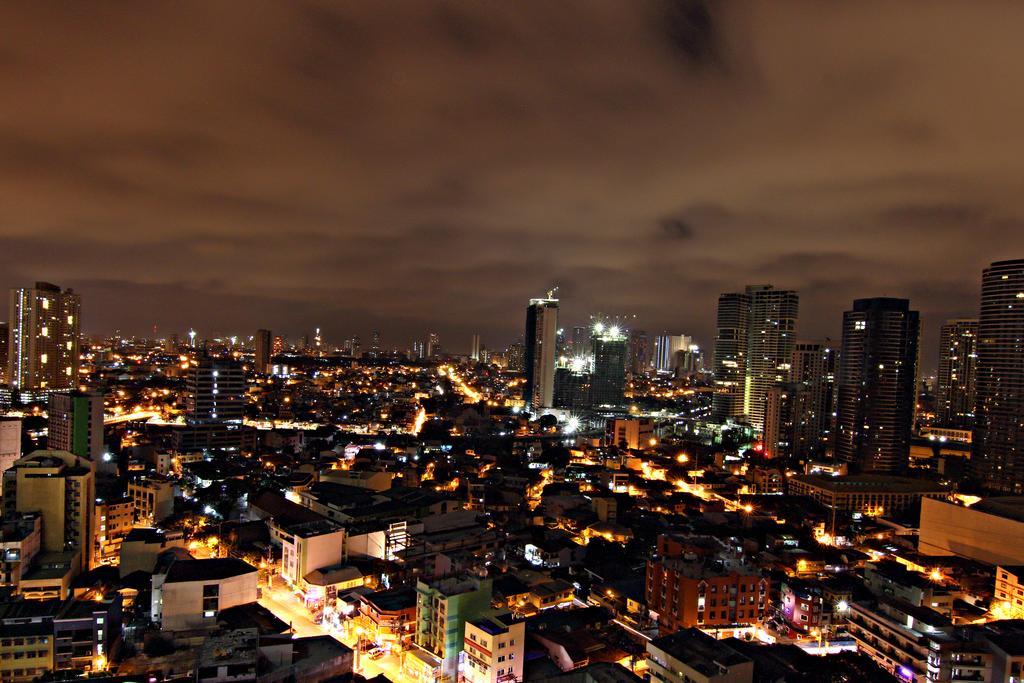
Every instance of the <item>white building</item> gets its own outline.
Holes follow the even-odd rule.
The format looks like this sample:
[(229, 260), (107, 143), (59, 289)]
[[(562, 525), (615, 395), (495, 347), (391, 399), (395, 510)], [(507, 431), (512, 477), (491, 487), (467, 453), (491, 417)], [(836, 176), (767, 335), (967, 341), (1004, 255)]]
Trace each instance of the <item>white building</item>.
[(524, 646), (525, 642), (525, 622), (503, 623), (495, 618), (483, 618), (466, 622), (464, 646), (465, 660), (461, 673), (467, 683), (500, 683), (506, 681), (523, 681)]
[(216, 626), (216, 616), (223, 610), (257, 601), (257, 569), (237, 558), (218, 558), (194, 560), (178, 560), (172, 563), (166, 574), (153, 574), (152, 617), (164, 630), (181, 631), (211, 628)]

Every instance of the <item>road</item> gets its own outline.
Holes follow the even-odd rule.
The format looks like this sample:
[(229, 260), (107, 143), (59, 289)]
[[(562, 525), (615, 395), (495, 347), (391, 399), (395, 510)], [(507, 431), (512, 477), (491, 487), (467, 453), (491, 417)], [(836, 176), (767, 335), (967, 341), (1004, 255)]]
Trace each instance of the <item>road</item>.
[[(299, 638), (328, 635), (356, 650), (356, 633), (351, 629), (337, 631), (315, 623), (301, 601), (279, 578), (275, 576), (274, 587), (262, 587), (262, 595), (258, 602), (283, 621), (291, 625), (294, 636)], [(401, 673), (401, 661), (399, 653), (390, 654), (373, 661), (364, 653), (359, 653), (358, 658), (359, 665), (356, 672), (370, 678), (382, 673), (395, 683), (405, 683), (409, 679)]]

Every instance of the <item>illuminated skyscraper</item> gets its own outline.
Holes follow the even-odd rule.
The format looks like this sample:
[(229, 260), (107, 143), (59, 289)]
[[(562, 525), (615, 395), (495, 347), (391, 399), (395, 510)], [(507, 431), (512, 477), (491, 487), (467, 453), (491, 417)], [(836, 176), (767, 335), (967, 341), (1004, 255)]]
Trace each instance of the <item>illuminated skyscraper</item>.
[(77, 387), (79, 365), (80, 297), (70, 289), (64, 290), (50, 283), (38, 282), (31, 288), (11, 289), (9, 312), (7, 379), (12, 386), (24, 389), (65, 389)]
[(433, 358), (440, 353), (439, 335), (435, 332), (430, 332), (427, 337), (426, 350), (426, 358)]
[(524, 399), (534, 410), (553, 406), (558, 322), (558, 301), (551, 290), (547, 298), (531, 299), (527, 309), (524, 349), (524, 366), (526, 377)]
[(679, 354), (689, 348), (692, 343), (692, 338), (686, 335), (674, 335), (665, 333), (654, 338), (653, 369), (662, 372), (674, 372), (680, 359)]
[(1024, 259), (994, 262), (983, 271), (977, 344), (976, 410), (971, 463), (976, 477), (988, 487), (1018, 494), (1024, 493), (1024, 373)]
[(749, 296), (744, 293), (724, 293), (719, 296), (717, 314), (714, 359), (714, 379), (715, 393), (713, 397), (712, 420), (721, 424), (728, 419), (741, 420), (744, 416), (744, 391), (746, 368), (747, 341), (749, 320)]
[(481, 361), (481, 339), (479, 334), (472, 334), (470, 357), (472, 361)]
[(628, 359), (628, 338), (618, 327), (604, 325), (598, 322), (593, 329), (593, 371), (591, 381), (591, 405), (596, 406), (606, 406), (615, 407), (623, 405), (625, 401), (626, 368)]
[(271, 330), (261, 329), (256, 331), (254, 339), (254, 371), (258, 373), (266, 373), (271, 360), (271, 352), (273, 344)]
[(776, 290), (770, 285), (750, 285), (741, 293), (725, 293), (720, 296), (719, 301), (715, 355), (715, 377), (716, 393), (713, 400), (712, 418), (720, 423), (728, 418), (748, 420), (756, 430), (762, 430), (768, 390), (778, 382), (787, 382), (800, 300), (796, 292), (788, 290)]
[(762, 430), (768, 390), (777, 383), (787, 381), (792, 357), (799, 306), (798, 294), (794, 291), (776, 290), (770, 285), (757, 285), (746, 287), (749, 304), (744, 405), (744, 412), (755, 429)]
[(8, 341), (9, 327), (7, 322), (0, 322), (0, 382), (5, 382), (6, 378), (8, 354)]
[(856, 299), (852, 309), (844, 314), (837, 404), (835, 458), (847, 462), (866, 472), (894, 473), (904, 470), (907, 466), (915, 408), (920, 325), (918, 312), (910, 309), (908, 300), (888, 298)]
[(965, 428), (973, 428), (976, 397), (977, 341), (979, 320), (975, 319), (947, 320), (940, 329), (940, 352), (938, 373), (937, 410), (940, 419), (945, 426)]

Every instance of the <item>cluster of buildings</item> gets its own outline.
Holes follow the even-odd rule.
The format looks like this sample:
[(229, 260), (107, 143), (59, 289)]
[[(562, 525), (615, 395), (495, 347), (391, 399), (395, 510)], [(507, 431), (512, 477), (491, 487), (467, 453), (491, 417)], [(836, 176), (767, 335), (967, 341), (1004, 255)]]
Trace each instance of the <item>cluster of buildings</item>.
[(265, 328), (248, 337), (86, 338), (80, 333), (80, 296), (45, 282), (14, 291), (4, 335), (0, 428), (0, 679), (27, 682), (46, 676), (222, 683), (349, 680), (436, 681), (803, 681), (807, 680), (1004, 681), (1020, 678), (1024, 653), (1024, 465), (1018, 428), (1024, 417), (1024, 261), (1007, 261), (984, 270), (979, 318), (943, 324), (939, 373), (933, 387), (919, 378), (920, 318), (905, 299), (858, 299), (843, 316), (841, 342), (798, 338), (798, 293), (761, 284), (720, 296), (713, 366), (705, 369), (699, 346), (686, 335), (647, 336), (607, 318), (564, 332), (554, 291), (528, 304), (524, 339), (503, 352), (488, 352), (476, 334), (468, 355), (446, 353), (434, 332), (405, 352), (385, 349), (377, 332), (366, 350), (355, 336), (334, 346), (318, 330), (295, 344)]

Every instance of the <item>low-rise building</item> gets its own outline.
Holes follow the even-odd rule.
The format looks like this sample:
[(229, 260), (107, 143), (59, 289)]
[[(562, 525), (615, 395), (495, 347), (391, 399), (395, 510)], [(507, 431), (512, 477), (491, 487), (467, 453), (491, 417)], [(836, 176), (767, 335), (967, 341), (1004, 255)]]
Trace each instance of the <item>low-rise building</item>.
[(458, 660), (464, 646), (465, 622), (484, 616), (490, 608), (492, 595), (492, 581), (488, 579), (450, 577), (430, 582), (421, 581), (417, 582), (417, 619), (415, 643), (441, 660), (441, 674), (455, 679), (458, 673)]
[(833, 476), (822, 474), (805, 474), (791, 477), (788, 481), (788, 490), (791, 495), (808, 496), (828, 508), (846, 512), (857, 512), (870, 515), (881, 515), (902, 511), (915, 504), (923, 498), (947, 496), (949, 491), (948, 486), (922, 479), (874, 474), (847, 475)]
[(505, 621), (496, 617), (489, 617), (466, 622), (464, 639), (465, 665), (463, 671), (464, 680), (468, 683), (500, 683), (523, 680), (523, 667), (525, 656), (525, 622)]
[(104, 499), (97, 499), (95, 512), (93, 516), (94, 530), (94, 548), (93, 559), (94, 565), (108, 564), (118, 557), (123, 540), (134, 527), (135, 515), (134, 501), (132, 497), (127, 496), (118, 498)]
[(648, 667), (653, 679), (667, 683), (752, 683), (754, 675), (754, 662), (722, 641), (716, 640), (693, 627), (656, 638), (647, 644)]
[(407, 587), (398, 588), (366, 594), (359, 597), (359, 614), (357, 618), (357, 625), (363, 628), (369, 639), (381, 646), (403, 649), (412, 642), (416, 627), (417, 594), (414, 589)]
[(20, 591), (22, 577), (33, 567), (35, 560), (41, 549), (42, 537), (42, 520), (40, 514), (24, 514), (3, 522), (0, 526), (0, 585), (12, 587), (16, 593)]
[(128, 497), (132, 499), (135, 511), (135, 517), (138, 522), (148, 525), (157, 525), (174, 513), (174, 486), (172, 481), (163, 477), (153, 476), (148, 476), (129, 481), (127, 487)]
[(922, 500), (918, 551), (925, 555), (958, 556), (994, 565), (1024, 565), (1024, 496), (1016, 497), (1000, 497), (984, 499), (969, 505), (949, 500), (929, 499)]
[(255, 602), (257, 598), (257, 569), (241, 560), (234, 558), (183, 560), (174, 561), (165, 574), (153, 574), (152, 619), (166, 630), (177, 631), (214, 628), (217, 623), (216, 619), (219, 612), (229, 608)]

